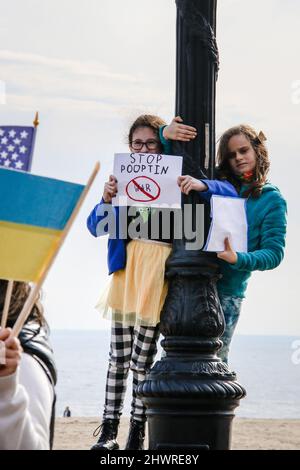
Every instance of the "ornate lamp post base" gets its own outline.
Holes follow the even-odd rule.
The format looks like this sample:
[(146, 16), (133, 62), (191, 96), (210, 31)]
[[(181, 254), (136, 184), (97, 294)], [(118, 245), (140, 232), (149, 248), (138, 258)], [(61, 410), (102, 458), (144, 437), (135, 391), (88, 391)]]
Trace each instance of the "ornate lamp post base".
[(236, 382), (236, 376), (215, 354), (222, 344), (218, 337), (224, 328), (224, 320), (216, 291), (214, 280), (198, 277), (176, 276), (171, 281), (168, 295), (162, 316), (161, 331), (165, 336), (162, 345), (166, 352), (166, 356), (156, 363), (144, 382), (138, 387), (138, 392), (147, 408), (147, 415), (149, 426), (149, 449), (192, 449), (223, 450), (230, 449), (231, 435), (231, 423), (234, 416), (234, 410), (246, 393), (242, 386)]
[[(235, 374), (229, 371), (226, 365), (217, 359), (203, 360), (183, 359), (179, 361), (175, 359), (164, 358), (155, 365), (141, 389), (143, 400), (147, 407), (147, 416), (149, 428), (149, 449), (173, 450), (177, 448), (186, 449), (229, 450), (231, 443), (231, 425), (234, 414), (234, 410), (239, 404), (239, 400), (245, 396), (244, 390), (235, 380)], [(173, 369), (176, 363), (176, 370)]]

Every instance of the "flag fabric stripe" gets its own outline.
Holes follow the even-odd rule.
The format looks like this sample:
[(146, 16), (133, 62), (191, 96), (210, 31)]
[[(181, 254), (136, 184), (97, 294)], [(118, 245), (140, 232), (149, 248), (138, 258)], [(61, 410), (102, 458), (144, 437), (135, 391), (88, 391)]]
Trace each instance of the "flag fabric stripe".
[(54, 179), (32, 175), (27, 173), (0, 168), (0, 221), (4, 221), (19, 224), (23, 224), (58, 230), (62, 230), (65, 226), (85, 186)]
[(62, 233), (62, 231), (20, 224), (16, 224), (0, 221), (0, 278), (4, 279), (29, 282), (30, 281), (37, 282), (47, 261), (56, 249)]

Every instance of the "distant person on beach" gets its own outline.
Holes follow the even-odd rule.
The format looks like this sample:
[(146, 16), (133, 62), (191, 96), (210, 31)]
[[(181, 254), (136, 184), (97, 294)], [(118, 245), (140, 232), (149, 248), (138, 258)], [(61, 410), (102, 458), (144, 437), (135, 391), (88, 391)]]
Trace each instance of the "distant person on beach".
[[(145, 207), (140, 209), (137, 215), (140, 224), (145, 224), (147, 230), (140, 230), (141, 234), (147, 233), (148, 237), (128, 239), (108, 237), (108, 261), (109, 273), (113, 274), (109, 290), (103, 303), (104, 315), (112, 319), (111, 340), (104, 411), (98, 442), (93, 446), (91, 450), (115, 450), (119, 448), (116, 438), (126, 390), (129, 368), (133, 373), (133, 393), (130, 428), (125, 449), (142, 450), (145, 434), (146, 408), (136, 394), (137, 387), (145, 378), (154, 361), (157, 350), (157, 341), (159, 337), (159, 327), (160, 315), (167, 293), (167, 282), (165, 278), (165, 263), (171, 251), (173, 235), (166, 237), (161, 226), (159, 238), (151, 237), (151, 209)], [(195, 138), (195, 129), (173, 120), (169, 127), (160, 117), (149, 115), (141, 115), (132, 125), (129, 131), (128, 139), (130, 152), (135, 153), (169, 154), (168, 139), (173, 138), (184, 141)], [(88, 228), (93, 236), (107, 235), (107, 232), (99, 232), (98, 226), (105, 216), (98, 213), (106, 213), (102, 206), (111, 203), (118, 190), (118, 185), (115, 176), (111, 175), (104, 187), (102, 200), (92, 211), (87, 222)], [(236, 194), (235, 188), (226, 181), (218, 185), (226, 195)], [(209, 189), (204, 183), (198, 182), (197, 189), (201, 191)], [(119, 220), (119, 211), (124, 208), (114, 207), (115, 220)], [(127, 216), (127, 224), (134, 223), (137, 219)], [(161, 144), (160, 139), (164, 140), (164, 145)]]
[(71, 411), (69, 407), (70, 406), (66, 406), (66, 407), (63, 413), (63, 417), (71, 417)]
[[(47, 324), (43, 315), (43, 307), (38, 299), (21, 331), (18, 339), (11, 336), (11, 328), (14, 324), (30, 292), (30, 286), (26, 283), (15, 281), (9, 310), (8, 327), (0, 329), (0, 335), (2, 358), (0, 368), (0, 450), (48, 450), (52, 448), (54, 425), (55, 395), (54, 386), (56, 382), (56, 370), (51, 347), (48, 340), (49, 332)], [(0, 319), (2, 315), (8, 282), (0, 279)]]
[[(218, 292), (226, 323), (225, 331), (222, 337), (223, 346), (218, 355), (227, 363), (231, 340), (240, 315), (241, 307), (251, 273), (256, 270), (262, 271), (275, 269), (282, 261), (284, 253), (286, 230), (286, 203), (278, 188), (271, 184), (267, 179), (270, 164), (268, 152), (265, 142), (266, 138), (263, 132), (257, 133), (250, 125), (240, 125), (229, 129), (221, 136), (218, 149), (217, 160), (218, 166), (217, 177), (221, 180), (230, 182), (236, 189), (239, 196), (246, 199), (246, 209), (248, 225), (248, 253), (236, 253), (232, 248), (228, 239), (224, 240), (224, 252), (218, 253), (222, 277), (217, 284)], [(198, 180), (189, 176), (187, 179), (189, 187), (180, 187), (187, 194), (196, 187)], [(206, 193), (202, 192), (202, 197), (206, 198)], [(206, 181), (209, 187), (213, 182)], [(172, 140), (179, 140), (174, 136)]]

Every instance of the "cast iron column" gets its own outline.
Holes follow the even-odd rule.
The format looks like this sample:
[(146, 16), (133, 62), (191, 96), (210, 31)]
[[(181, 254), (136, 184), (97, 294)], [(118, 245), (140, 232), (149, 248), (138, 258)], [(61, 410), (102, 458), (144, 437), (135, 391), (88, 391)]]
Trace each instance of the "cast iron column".
[[(167, 355), (156, 363), (145, 380), (139, 387), (138, 392), (146, 406), (149, 428), (149, 449), (230, 449), (231, 425), (235, 409), (245, 394), (243, 387), (236, 382), (236, 376), (216, 355), (222, 344), (219, 338), (224, 330), (224, 319), (215, 284), (220, 276), (216, 255), (200, 251), (186, 250), (186, 240), (174, 240), (172, 253), (167, 262), (166, 276), (169, 280), (169, 292), (162, 312), (160, 328), (165, 338), (161, 343)], [(218, 51), (215, 38), (216, 20), (216, 0), (177, 0), (177, 30), (176, 115), (180, 115), (187, 124), (194, 125), (198, 130), (198, 138), (191, 143), (174, 145), (173, 153), (184, 157), (183, 174), (190, 174), (198, 178), (202, 176), (213, 177), (215, 161), (215, 86), (218, 67)], [(196, 193), (183, 198), (183, 204), (195, 205), (200, 202)], [(207, 233), (208, 221), (206, 216), (205, 232)]]

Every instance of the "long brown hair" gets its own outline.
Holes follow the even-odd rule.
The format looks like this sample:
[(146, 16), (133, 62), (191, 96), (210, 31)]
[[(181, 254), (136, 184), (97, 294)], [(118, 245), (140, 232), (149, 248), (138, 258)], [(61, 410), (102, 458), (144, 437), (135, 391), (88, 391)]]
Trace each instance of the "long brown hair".
[(130, 144), (132, 141), (133, 134), (136, 129), (143, 127), (149, 127), (155, 134), (159, 142), (160, 151), (162, 151), (162, 144), (160, 143), (159, 136), (159, 128), (162, 126), (166, 125), (166, 123), (163, 119), (158, 116), (154, 115), (149, 115), (145, 114), (138, 117), (133, 123), (130, 128), (128, 136), (128, 143)]
[(262, 189), (267, 180), (267, 176), (270, 166), (268, 151), (264, 142), (266, 139), (263, 133), (258, 134), (250, 125), (242, 124), (231, 128), (224, 132), (220, 139), (217, 155), (217, 160), (220, 179), (226, 179), (234, 185), (239, 190), (240, 190), (242, 183), (233, 173), (229, 164), (229, 156), (228, 143), (233, 136), (240, 135), (244, 135), (250, 143), (256, 154), (256, 166), (254, 172), (254, 177), (247, 191), (243, 192), (243, 197), (247, 197), (250, 195), (257, 198), (261, 195)]
[[(29, 284), (24, 282), (16, 282), (15, 280), (13, 287), (12, 295), (10, 305), (8, 317), (8, 322), (9, 326), (13, 325), (16, 320), (22, 309), (24, 304), (28, 297), (31, 289)], [(32, 309), (27, 321), (29, 322), (32, 320), (38, 321), (41, 326), (45, 324), (45, 319), (43, 315), (43, 307), (39, 298), (35, 303)], [(4, 280), (0, 280), (0, 317), (1, 319), (4, 307), (6, 292), (8, 284), (8, 281)]]

